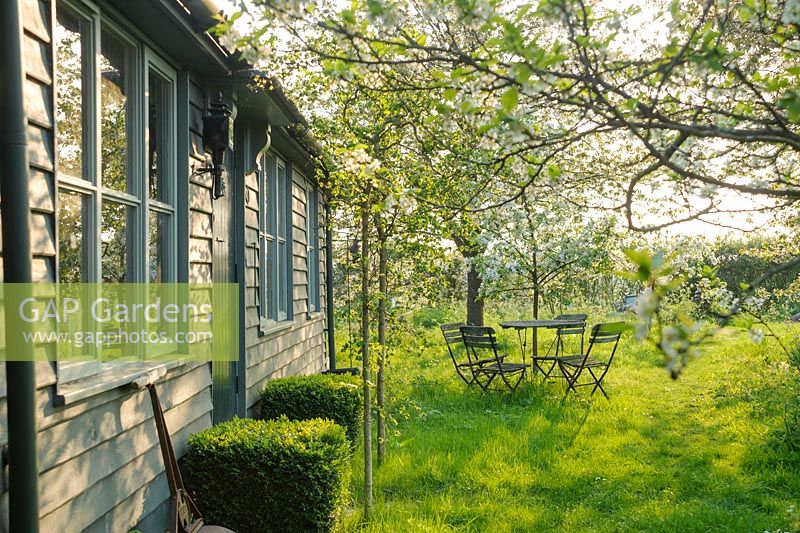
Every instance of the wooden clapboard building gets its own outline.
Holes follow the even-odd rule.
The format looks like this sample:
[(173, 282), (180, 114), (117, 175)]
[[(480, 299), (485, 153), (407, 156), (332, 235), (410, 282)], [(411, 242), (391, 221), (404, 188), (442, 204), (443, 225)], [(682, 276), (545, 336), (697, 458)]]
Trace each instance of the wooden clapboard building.
[[(302, 135), (304, 120), (272, 79), (232, 56), (204, 29), (213, 25), (216, 8), (209, 0), (5, 0), (20, 3), (27, 131), (33, 281), (71, 282), (238, 282), (240, 301), (240, 348), (236, 363), (35, 362), (40, 531), (164, 531), (168, 515), (168, 491), (148, 394), (129, 385), (143, 374), (159, 368), (167, 372), (158, 390), (178, 457), (185, 453), (187, 436), (233, 416), (253, 416), (263, 383), (275, 377), (319, 372), (328, 369), (323, 215), (313, 160), (314, 144)], [(224, 170), (218, 180), (209, 169), (208, 139), (203, 139), (203, 117), (230, 112), (233, 126), (227, 147), (217, 148)], [(0, 446), (8, 442), (5, 364), (0, 365)], [(9, 530), (7, 478), (0, 476), (0, 530)]]

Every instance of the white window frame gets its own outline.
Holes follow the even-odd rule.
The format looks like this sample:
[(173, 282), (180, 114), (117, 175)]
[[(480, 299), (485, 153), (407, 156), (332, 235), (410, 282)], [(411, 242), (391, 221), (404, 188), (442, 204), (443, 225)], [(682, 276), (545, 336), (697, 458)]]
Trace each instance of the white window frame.
[(320, 267), (319, 238), (319, 192), (316, 186), (312, 183), (306, 181), (307, 185), (306, 201), (307, 243), (307, 265), (308, 303), (307, 305), (308, 313), (312, 313), (320, 311)]
[[(89, 198), (89, 212), (84, 227), (82, 246), (87, 247), (88, 264), (82, 275), (82, 282), (101, 283), (102, 275), (100, 229), (102, 225), (102, 206), (104, 201), (127, 206), (131, 209), (132, 223), (126, 241), (131, 253), (131, 271), (127, 274), (130, 282), (147, 282), (149, 275), (149, 215), (151, 211), (169, 215), (169, 222), (165, 227), (168, 241), (162, 272), (162, 283), (177, 282), (178, 233), (177, 228), (177, 71), (170, 64), (115, 23), (102, 16), (98, 9), (83, 3), (59, 0), (57, 9), (66, 8), (89, 26), (88, 39), (82, 51), (82, 68), (87, 69), (90, 82), (84, 89), (83, 124), (83, 162), (85, 178), (63, 175), (56, 170), (56, 220), (58, 221), (58, 192), (63, 191), (78, 193)], [(102, 183), (101, 145), (102, 141), (100, 73), (99, 61), (102, 30), (107, 30), (134, 50), (130, 73), (125, 74), (131, 78), (127, 141), (128, 163), (128, 190), (120, 191), (104, 187)], [(169, 140), (163, 144), (169, 150), (164, 162), (167, 167), (167, 179), (159, 185), (164, 187), (165, 201), (149, 199), (148, 150), (149, 126), (148, 121), (149, 75), (152, 70), (169, 83)], [(59, 361), (57, 371), (58, 382), (63, 383), (95, 375), (105, 368), (119, 363)], [(54, 77), (54, 86), (58, 80), (57, 73)], [(57, 58), (53, 69), (59, 67)]]
[(259, 219), (260, 228), (259, 251), (259, 308), (261, 332), (265, 332), (272, 325), (293, 320), (293, 296), (292, 291), (293, 275), (292, 252), (292, 217), (291, 200), (292, 180), (290, 164), (273, 152), (269, 152), (263, 156), (259, 176), (259, 186), (260, 190), (259, 205), (261, 212)]
[[(145, 133), (145, 146), (148, 146), (150, 135), (148, 119), (150, 94), (149, 93), (149, 78), (152, 71), (169, 83), (169, 103), (171, 110), (167, 118), (168, 132), (164, 146), (167, 150), (166, 161), (160, 161), (159, 165), (165, 164), (168, 179), (158, 185), (163, 188), (164, 197), (161, 201), (149, 197), (149, 174), (150, 162), (148, 158), (149, 150), (143, 150), (145, 159), (144, 188), (142, 195), (143, 203), (141, 227), (145, 228), (145, 242), (149, 237), (149, 216), (151, 212), (169, 216), (169, 222), (165, 227), (169, 253), (165, 254), (162, 270), (162, 283), (174, 283), (177, 279), (177, 266), (176, 262), (178, 246), (177, 237), (177, 95), (177, 71), (149, 49), (145, 49), (145, 67), (142, 79), (144, 86), (144, 95), (143, 114)], [(146, 241), (144, 249), (145, 257), (144, 264), (149, 269), (149, 243)], [(144, 274), (149, 282), (149, 270)]]

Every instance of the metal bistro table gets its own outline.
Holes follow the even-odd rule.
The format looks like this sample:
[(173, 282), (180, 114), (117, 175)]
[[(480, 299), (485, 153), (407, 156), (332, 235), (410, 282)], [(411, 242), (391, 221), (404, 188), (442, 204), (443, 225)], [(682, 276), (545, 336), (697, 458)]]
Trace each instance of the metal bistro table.
[(539, 364), (539, 361), (549, 360), (538, 356), (538, 329), (541, 328), (553, 329), (563, 327), (581, 326), (585, 325), (585, 321), (572, 319), (565, 320), (543, 319), (536, 320), (526, 320), (502, 322), (500, 326), (505, 329), (512, 329), (516, 330), (522, 350), (524, 363), (525, 354), (527, 347), (527, 330), (532, 329), (532, 361), (531, 368), (532, 374), (537, 371), (546, 374)]

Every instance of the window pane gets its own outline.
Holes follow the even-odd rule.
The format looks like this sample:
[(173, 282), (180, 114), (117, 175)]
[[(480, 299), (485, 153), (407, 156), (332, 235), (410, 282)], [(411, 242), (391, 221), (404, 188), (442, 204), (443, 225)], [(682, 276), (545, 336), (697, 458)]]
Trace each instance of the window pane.
[(278, 282), (277, 286), (278, 296), (278, 319), (282, 320), (287, 318), (288, 302), (287, 251), (285, 242), (279, 241), (278, 246)]
[(167, 174), (169, 170), (168, 157), (170, 130), (170, 119), (171, 107), (170, 103), (171, 85), (166, 79), (151, 71), (148, 79), (149, 135), (149, 197), (167, 203), (168, 201), (165, 188), (169, 178)]
[(274, 156), (270, 156), (266, 158), (266, 174), (264, 196), (264, 214), (266, 222), (266, 232), (274, 236), (276, 231), (276, 218), (275, 214), (276, 198), (276, 185), (277, 179), (276, 170), (277, 172), (276, 160)]
[(87, 223), (90, 203), (87, 195), (70, 191), (60, 190), (58, 194), (59, 207), (58, 212), (59, 233), (58, 237), (59, 253), (59, 281), (63, 283), (78, 283), (88, 281), (88, 250), (84, 244), (84, 233), (87, 229)]
[(101, 54), (100, 58), (101, 84), (102, 158), (102, 186), (121, 191), (127, 191), (128, 159), (127, 153), (129, 89), (130, 66), (132, 62), (132, 50), (112, 34), (103, 30), (101, 38)]
[(286, 214), (287, 198), (287, 175), (286, 168), (279, 166), (277, 179), (278, 181), (277, 188), (278, 188), (276, 212), (277, 220), (277, 233), (279, 238), (286, 239), (287, 235), (287, 218)]
[(128, 229), (131, 225), (128, 220), (131, 209), (127, 206), (110, 201), (104, 200), (101, 210), (101, 249), (102, 281), (107, 282), (121, 283), (131, 281), (130, 272), (131, 259), (130, 254), (130, 242)]
[(57, 122), (57, 163), (59, 172), (77, 178), (87, 179), (83, 166), (82, 154), (85, 149), (83, 135), (86, 116), (83, 95), (87, 90), (89, 74), (84, 66), (84, 52), (88, 37), (88, 23), (84, 22), (72, 13), (63, 9), (59, 5), (55, 30), (55, 37), (57, 44), (57, 54), (58, 68), (56, 68), (57, 100), (56, 118)]
[(277, 318), (276, 312), (277, 310), (275, 305), (276, 301), (276, 294), (275, 290), (277, 283), (276, 263), (275, 259), (276, 255), (276, 248), (274, 239), (270, 239), (266, 241), (266, 289), (265, 293), (266, 297), (264, 303), (267, 317), (274, 320)]
[(168, 227), (170, 215), (154, 211), (150, 211), (149, 216), (149, 234), (148, 238), (149, 254), (148, 278), (150, 282), (161, 283), (168, 281), (164, 276), (164, 267), (166, 256), (166, 251), (169, 240)]
[(319, 310), (319, 257), (318, 209), (317, 190), (314, 188), (309, 188), (307, 199), (308, 223), (308, 286), (309, 310), (315, 311)]

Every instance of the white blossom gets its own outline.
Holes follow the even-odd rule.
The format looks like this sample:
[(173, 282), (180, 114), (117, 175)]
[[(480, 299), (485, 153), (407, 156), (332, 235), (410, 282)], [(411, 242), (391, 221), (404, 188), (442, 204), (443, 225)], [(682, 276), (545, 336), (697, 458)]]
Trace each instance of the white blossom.
[(417, 201), (413, 196), (409, 195), (405, 195), (400, 198), (399, 203), (404, 212), (409, 213), (415, 209), (417, 205)]
[(635, 337), (640, 340), (646, 338), (649, 332), (652, 322), (652, 318), (658, 306), (658, 301), (656, 296), (651, 289), (645, 289), (637, 298), (633, 306), (633, 311), (637, 317), (637, 321), (635, 325)]

